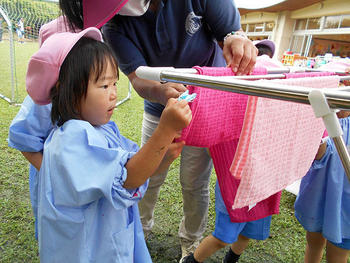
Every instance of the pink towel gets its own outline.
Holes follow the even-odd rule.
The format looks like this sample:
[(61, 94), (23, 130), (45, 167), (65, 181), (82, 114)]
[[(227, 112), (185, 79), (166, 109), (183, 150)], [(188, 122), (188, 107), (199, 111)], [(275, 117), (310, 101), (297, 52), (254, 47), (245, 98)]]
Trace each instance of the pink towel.
[(275, 214), (279, 214), (279, 203), (281, 195), (281, 192), (275, 194), (258, 203), (258, 204), (251, 209), (247, 207), (236, 209), (232, 209), (238, 188), (240, 184), (240, 181), (232, 176), (229, 169), (236, 151), (236, 149), (238, 142), (238, 138), (233, 140), (219, 143), (209, 148), (213, 161), (217, 176), (217, 179), (224, 202), (232, 222), (246, 222), (256, 220)]
[[(311, 106), (295, 103), (256, 97), (250, 97), (249, 99), (242, 132), (237, 150), (230, 171), (237, 178), (241, 178), (240, 184), (234, 202), (233, 209), (240, 208), (256, 203), (267, 198), (273, 194), (280, 191), (290, 184), (305, 175), (311, 165), (325, 129), (322, 120), (315, 117)], [(258, 81), (262, 83), (280, 83), (284, 85), (293, 85), (318, 88), (334, 88), (338, 86), (339, 82), (339, 77), (332, 77), (304, 78), (282, 80)]]
[[(189, 89), (190, 93), (196, 92), (197, 96), (191, 106), (193, 116), (192, 121), (189, 127), (183, 131), (182, 136), (187, 145), (209, 147), (216, 171), (219, 184), (225, 205), (228, 209), (228, 211), (232, 222), (243, 222), (261, 219), (267, 216), (278, 213), (279, 208), (280, 192), (261, 202), (250, 210), (246, 207), (241, 209), (231, 210), (239, 182), (239, 181), (231, 176), (229, 169), (233, 159), (239, 137), (241, 132), (248, 96), (229, 92), (218, 91), (209, 89), (190, 86)], [(230, 68), (203, 68), (195, 67), (200, 74), (219, 76), (228, 76), (234, 74)], [(264, 68), (260, 67), (255, 69), (253, 73), (257, 75), (265, 75), (268, 71)], [(259, 64), (271, 67), (276, 67), (276, 63), (265, 60)]]

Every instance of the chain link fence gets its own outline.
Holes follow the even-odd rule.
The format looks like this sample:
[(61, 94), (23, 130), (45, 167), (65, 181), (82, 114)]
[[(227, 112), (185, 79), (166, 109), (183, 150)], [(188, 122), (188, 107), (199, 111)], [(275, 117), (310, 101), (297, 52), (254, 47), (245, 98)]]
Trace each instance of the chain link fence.
[[(37, 51), (39, 46), (38, 41), (39, 30), (42, 25), (56, 18), (60, 15), (60, 11), (57, 1), (21, 0), (0, 0), (0, 98), (5, 100), (12, 104), (16, 104), (21, 103), (26, 95), (25, 84), (25, 76), (28, 62), (31, 56)], [(118, 89), (118, 102), (117, 106), (127, 100), (131, 97), (131, 86), (126, 77), (121, 73), (121, 80)]]

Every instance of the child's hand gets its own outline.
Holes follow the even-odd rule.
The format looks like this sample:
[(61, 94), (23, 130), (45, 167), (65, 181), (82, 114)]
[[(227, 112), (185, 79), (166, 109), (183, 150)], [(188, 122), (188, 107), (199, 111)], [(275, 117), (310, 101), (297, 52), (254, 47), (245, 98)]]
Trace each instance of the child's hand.
[(188, 126), (192, 118), (192, 113), (190, 109), (187, 101), (184, 100), (180, 101), (172, 98), (170, 99), (169, 99), (167, 104), (162, 114), (160, 120), (159, 125), (158, 127), (162, 129), (166, 132), (169, 132), (174, 134), (174, 138), (182, 129)]
[(185, 144), (184, 140), (179, 142), (174, 142), (169, 145), (168, 150), (165, 155), (158, 168), (154, 174), (152, 175), (156, 175), (165, 172), (171, 164), (180, 154)]

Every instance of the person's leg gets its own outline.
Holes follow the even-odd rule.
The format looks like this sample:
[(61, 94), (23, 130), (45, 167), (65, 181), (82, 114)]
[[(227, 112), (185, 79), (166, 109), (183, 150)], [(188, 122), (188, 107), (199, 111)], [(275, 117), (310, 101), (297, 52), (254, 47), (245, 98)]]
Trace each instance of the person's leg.
[(180, 224), (179, 231), (179, 236), (181, 241), (182, 255), (183, 257), (190, 252), (193, 252), (202, 237), (207, 223), (209, 199), (209, 181), (212, 168), (212, 161), (206, 149), (202, 148), (185, 146), (182, 151), (181, 155), (180, 172), (180, 181), (182, 186), (183, 202), (183, 207), (184, 215)]
[(195, 251), (194, 253), (194, 257), (198, 262), (202, 262), (213, 254), (217, 251), (227, 246), (228, 244), (222, 241), (215, 237), (211, 234), (202, 240), (202, 241)]
[(242, 235), (239, 235), (238, 238), (238, 240), (231, 245), (231, 250), (237, 255), (241, 255), (244, 251), (248, 245), (250, 240), (249, 238)]
[(321, 233), (315, 232), (309, 232), (307, 231), (306, 235), (307, 243), (305, 253), (304, 262), (307, 263), (318, 263), (321, 261), (323, 254), (323, 250), (326, 244), (326, 240), (322, 235)]
[[(163, 184), (167, 174), (167, 170), (160, 174), (150, 177), (148, 188), (145, 195), (138, 205), (139, 206), (140, 216), (143, 228), (146, 240), (149, 233), (150, 233), (154, 223), (154, 219), (153, 218), (155, 205), (159, 195), (160, 187)], [(148, 113), (144, 112), (143, 118), (142, 129), (142, 135), (141, 146), (143, 146), (151, 136), (153, 132), (157, 126), (159, 122), (159, 117), (154, 116)]]
[[(237, 241), (239, 234), (242, 230), (245, 227), (246, 223), (235, 223), (231, 222), (229, 215), (219, 210), (217, 205), (215, 210), (216, 214), (215, 223), (215, 228), (214, 232), (203, 240), (197, 248), (194, 253), (187, 256), (180, 262), (183, 263), (202, 262), (213, 254), (220, 249), (225, 247), (226, 245)], [(228, 262), (236, 262), (232, 260)], [(238, 255), (237, 259), (240, 257)]]
[(347, 240), (343, 240), (344, 242), (340, 244), (335, 244), (331, 242), (327, 241), (326, 248), (326, 258), (328, 263), (347, 263), (350, 253), (350, 239), (345, 239)]

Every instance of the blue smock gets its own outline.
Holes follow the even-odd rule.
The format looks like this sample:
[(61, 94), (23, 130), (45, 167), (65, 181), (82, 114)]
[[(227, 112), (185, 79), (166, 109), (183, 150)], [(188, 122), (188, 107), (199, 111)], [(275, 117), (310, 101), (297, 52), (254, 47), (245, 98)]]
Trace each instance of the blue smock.
[[(226, 66), (222, 51), (217, 42), (222, 40), (227, 33), (240, 30), (240, 15), (232, 0), (160, 0), (159, 8), (156, 13), (148, 9), (144, 15), (137, 17), (132, 17), (117, 15), (108, 23), (104, 26), (103, 31), (108, 41), (116, 54), (119, 66), (123, 73), (127, 75), (133, 72), (140, 66), (164, 67), (168, 66), (180, 68), (187, 68), (195, 66)], [(155, 116), (160, 116), (164, 107), (162, 105), (145, 100), (145, 111)]]
[(138, 145), (122, 136), (114, 122), (110, 122), (105, 125), (94, 127), (88, 122), (80, 120), (70, 120), (60, 127), (55, 128), (47, 138), (44, 147), (43, 163), (39, 172), (38, 193), (39, 204), (38, 213), (39, 253), (41, 262), (75, 262), (121, 262), (152, 262), (145, 242), (137, 205), (145, 193), (148, 181), (136, 189), (129, 190), (124, 188), (123, 185), (127, 177), (126, 163), (138, 150)]
[[(50, 114), (51, 112), (51, 104), (43, 106), (35, 104), (31, 98), (28, 95), (24, 100), (19, 111), (9, 127), (8, 146), (24, 152), (43, 152), (44, 143), (46, 139), (53, 127)], [(30, 196), (33, 212), (35, 219), (35, 234), (37, 239), (37, 224), (36, 220), (37, 216), (37, 190), (38, 172), (34, 166), (30, 165), (29, 174), (29, 188)]]
[[(328, 240), (334, 243), (342, 243), (342, 239), (350, 239), (350, 182), (346, 175), (340, 159), (334, 144), (332, 140), (328, 140), (326, 154), (319, 160), (315, 160), (307, 174), (301, 181), (300, 190), (295, 203), (295, 215), (298, 220), (305, 229), (310, 232), (320, 232)], [(344, 133), (343, 137), (349, 151), (350, 145), (350, 117), (339, 120)]]

